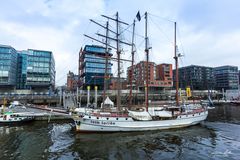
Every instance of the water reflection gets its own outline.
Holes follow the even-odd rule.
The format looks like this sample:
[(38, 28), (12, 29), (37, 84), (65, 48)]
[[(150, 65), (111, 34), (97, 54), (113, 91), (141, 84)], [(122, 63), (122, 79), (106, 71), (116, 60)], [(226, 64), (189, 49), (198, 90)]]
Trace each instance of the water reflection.
[(240, 106), (232, 105), (223, 105), (219, 106), (216, 106), (215, 109), (211, 110), (209, 110), (208, 122), (209, 121), (218, 121), (230, 123), (240, 124)]
[(199, 125), (183, 129), (170, 130), (162, 131), (146, 132), (124, 133), (102, 134), (76, 134), (76, 141), (79, 145), (74, 147), (73, 150), (83, 159), (89, 159), (99, 157), (103, 157), (107, 159), (127, 159), (130, 157), (149, 159), (150, 158), (157, 159), (159, 156), (171, 158), (180, 158), (186, 148), (192, 148), (193, 151), (197, 152), (201, 145), (195, 145), (196, 144), (201, 144), (207, 146), (213, 146), (216, 144), (215, 141), (216, 135), (214, 130), (210, 129), (204, 125)]
[[(0, 135), (0, 142), (1, 140), (0, 146), (0, 159), (39, 159), (44, 154), (44, 150), (48, 144), (48, 135), (46, 135), (48, 127), (48, 123), (37, 122), (39, 123), (31, 123), (31, 126), (26, 125), (20, 126), (9, 127), (9, 126), (0, 127), (0, 130), (7, 130), (7, 128), (9, 128), (9, 132), (1, 132), (4, 133)], [(2, 150), (5, 154), (1, 154)]]
[(119, 133), (105, 134), (77, 134), (72, 129), (71, 124), (67, 123), (59, 123), (35, 122), (30, 125), (7, 127), (9, 126), (0, 127), (0, 159), (48, 159), (52, 160), (59, 159), (140, 159), (239, 159), (240, 154), (239, 149), (240, 151), (240, 107), (236, 106), (216, 106), (215, 110), (210, 110), (208, 120), (201, 124), (187, 128), (158, 131), (144, 132)]
[(25, 129), (21, 126), (7, 126), (3, 127), (0, 127), (0, 135), (7, 135), (13, 132), (16, 132)]
[(73, 145), (74, 141), (73, 133), (71, 132), (72, 126), (69, 124), (53, 124), (49, 133), (51, 144), (48, 148), (48, 158), (51, 159), (66, 159), (63, 157), (66, 157), (66, 154), (71, 156), (71, 150), (68, 148)]
[(52, 144), (49, 148), (49, 152), (61, 152), (65, 149), (72, 145), (72, 144), (74, 140), (69, 134), (71, 134), (67, 132), (70, 132), (72, 126), (68, 125), (55, 124), (49, 132), (51, 139)]

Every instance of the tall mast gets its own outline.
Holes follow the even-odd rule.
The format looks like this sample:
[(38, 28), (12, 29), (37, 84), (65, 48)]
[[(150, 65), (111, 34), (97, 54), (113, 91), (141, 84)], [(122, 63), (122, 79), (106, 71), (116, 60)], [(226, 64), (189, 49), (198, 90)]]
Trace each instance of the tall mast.
[(176, 71), (175, 75), (176, 79), (175, 77), (176, 83), (174, 84), (176, 84), (175, 88), (176, 86), (176, 95), (175, 93), (176, 101), (176, 105), (179, 106), (179, 98), (178, 93), (179, 87), (178, 72), (178, 60), (177, 51), (176, 36), (176, 22), (174, 22), (174, 55), (175, 63)]
[[(78, 104), (79, 96), (79, 90), (78, 90), (80, 86), (80, 70), (81, 58), (80, 58), (82, 51), (82, 46), (79, 52), (78, 61), (78, 74), (77, 87), (77, 105), (79, 108)], [(81, 103), (81, 102), (80, 101), (80, 103)], [(61, 103), (60, 102), (60, 104), (61, 104)]]
[[(116, 14), (116, 19), (103, 15), (100, 15), (109, 20), (117, 21), (116, 22), (116, 28), (117, 32), (115, 32), (113, 31), (108, 28), (108, 32), (109, 31), (116, 34), (116, 39), (114, 38), (109, 37), (99, 34), (97, 35), (102, 36), (108, 38), (112, 40), (116, 41), (117, 44), (116, 47), (112, 46), (101, 41), (91, 37), (87, 35), (83, 35), (85, 36), (100, 43), (102, 43), (108, 46), (117, 50), (117, 54), (118, 70), (118, 74), (117, 79), (118, 77), (117, 82), (118, 82), (117, 87), (117, 107), (119, 111), (120, 109), (121, 97), (119, 96), (121, 96), (120, 92), (121, 94), (120, 87), (120, 74), (121, 76), (120, 69), (120, 52), (121, 54), (120, 50), (119, 43), (122, 43), (128, 45), (132, 45), (130, 44), (129, 44), (120, 40), (119, 39), (119, 23), (126, 25), (128, 25), (128, 24), (124, 22), (119, 20), (118, 11)], [(91, 20), (91, 21), (100, 26), (106, 29), (107, 29), (106, 27), (93, 20)]]
[(131, 69), (130, 84), (130, 95), (129, 100), (130, 104), (132, 104), (133, 94), (132, 96), (133, 82), (133, 77), (134, 65), (133, 67), (134, 63), (134, 52), (135, 54), (134, 47), (134, 41), (135, 27), (135, 19), (133, 22), (133, 27), (132, 42), (132, 48), (131, 52), (132, 56)]
[(119, 112), (120, 108), (121, 98), (120, 83), (120, 73), (121, 75), (120, 70), (120, 57), (119, 42), (119, 20), (118, 11), (116, 14), (116, 28), (117, 30), (116, 35), (116, 39), (117, 45), (116, 43), (117, 51), (117, 65), (118, 63), (117, 68), (118, 72), (117, 75), (118, 73), (117, 82), (117, 108)]
[(108, 37), (109, 29), (108, 31), (109, 27), (109, 23), (107, 20), (106, 27), (106, 34), (105, 49), (105, 59), (106, 57), (105, 62), (105, 69), (104, 82), (104, 86), (103, 101), (103, 106), (106, 98), (107, 83), (108, 69), (108, 55), (109, 57), (108, 50)]
[(148, 19), (147, 12), (145, 12), (145, 45), (146, 59), (146, 63), (147, 69), (145, 68), (143, 68), (147, 70), (146, 73), (146, 97), (145, 101), (146, 105), (146, 110), (148, 113), (148, 87), (149, 75), (148, 77), (149, 71), (148, 72), (149, 68), (148, 70), (149, 64), (149, 53), (148, 40), (147, 27)]

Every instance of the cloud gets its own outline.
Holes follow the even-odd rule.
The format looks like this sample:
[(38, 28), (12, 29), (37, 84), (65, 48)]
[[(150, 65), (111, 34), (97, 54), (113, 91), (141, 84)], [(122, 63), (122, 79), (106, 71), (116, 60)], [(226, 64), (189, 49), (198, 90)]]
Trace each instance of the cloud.
[[(100, 13), (104, 4), (99, 0), (93, 0), (91, 4), (87, 0), (79, 1), (70, 0), (66, 1), (58, 1), (54, 0), (45, 2), (40, 0), (33, 1), (26, 0), (23, 3), (15, 0), (15, 3), (4, 3), (5, 8), (4, 12), (6, 16), (0, 16), (0, 35), (1, 33), (0, 42), (2, 44), (7, 44), (12, 46), (18, 50), (25, 50), (29, 48), (52, 51), (54, 55), (56, 64), (56, 81), (57, 85), (66, 83), (66, 75), (69, 70), (73, 71), (77, 74), (78, 64), (78, 53), (81, 47), (82, 35), (82, 29), (85, 28), (86, 22), (89, 17), (93, 17)], [(10, 14), (9, 10), (14, 10), (14, 12)]]
[[(238, 7), (240, 2), (236, 0), (224, 0), (220, 1), (214, 0), (210, 1), (204, 0), (200, 1), (184, 0), (180, 1), (176, 0), (163, 1), (153, 0), (150, 2), (143, 0), (77, 0), (24, 0), (20, 1), (15, 0), (1, 2), (0, 27), (0, 44), (4, 44), (11, 45), (18, 50), (24, 50), (29, 48), (47, 50), (53, 51), (56, 63), (56, 69), (57, 73), (56, 82), (59, 85), (66, 83), (66, 75), (69, 69), (77, 74), (78, 64), (78, 53), (81, 47), (87, 44), (93, 44), (92, 40), (83, 37), (84, 33), (93, 35), (97, 32), (104, 32), (95, 25), (90, 23), (88, 19), (94, 19), (105, 25), (105, 19), (100, 16), (102, 14), (113, 16), (118, 11), (121, 19), (131, 24), (139, 9), (143, 16), (145, 10), (151, 14), (149, 20), (149, 32), (150, 44), (152, 48), (150, 52), (150, 60), (160, 63), (173, 63), (173, 23), (165, 20), (173, 20), (178, 22), (178, 42), (180, 52), (186, 54), (182, 61), (184, 65), (194, 64), (210, 66), (219, 66), (227, 64), (239, 66), (239, 53), (240, 48), (237, 44), (240, 40), (240, 33), (239, 28), (240, 22), (235, 19), (240, 13)], [(141, 22), (137, 22), (136, 27), (136, 33), (141, 35), (136, 38), (137, 53), (136, 54), (136, 62), (145, 59), (144, 48), (144, 17)], [(126, 47), (124, 50), (123, 58), (130, 59), (130, 48)], [(131, 42), (131, 27), (124, 38), (124, 40)], [(126, 62), (122, 65), (126, 67), (131, 64)], [(114, 22), (111, 27), (115, 27)]]
[(196, 1), (188, 0), (184, 0), (183, 4), (180, 9), (179, 7), (178, 19), (185, 23), (192, 24), (194, 25), (196, 30), (195, 31), (201, 30), (202, 28), (206, 28), (210, 31), (212, 32), (219, 33), (227, 32), (231, 30), (235, 30), (239, 28), (240, 22), (235, 19), (240, 15), (240, 10), (238, 9), (240, 4), (240, 1), (236, 0), (210, 0), (212, 1), (206, 0)]
[(217, 34), (207, 31), (202, 31), (198, 33), (194, 32), (191, 32), (187, 34), (188, 36), (184, 38), (185, 43), (188, 48), (186, 55), (188, 60), (187, 64), (196, 64), (210, 66), (214, 67), (224, 65), (232, 65), (239, 66), (239, 62), (238, 62), (240, 46), (235, 44), (237, 43), (236, 42), (240, 41), (240, 30), (235, 30), (237, 31), (230, 31), (226, 33), (222, 34)]

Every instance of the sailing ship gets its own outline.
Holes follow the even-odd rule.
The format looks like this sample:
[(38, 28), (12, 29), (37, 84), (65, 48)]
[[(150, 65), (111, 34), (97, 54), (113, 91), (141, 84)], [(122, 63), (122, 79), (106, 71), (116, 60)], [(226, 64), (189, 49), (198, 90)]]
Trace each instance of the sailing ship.
[[(83, 114), (79, 114), (76, 116), (74, 116), (76, 131), (81, 132), (113, 132), (138, 131), (157, 130), (175, 128), (185, 127), (198, 124), (206, 119), (208, 115), (207, 107), (200, 104), (179, 104), (178, 85), (178, 56), (176, 52), (176, 21), (174, 27), (175, 32), (174, 37), (174, 56), (176, 68), (176, 104), (168, 106), (159, 106), (149, 107), (148, 100), (148, 76), (146, 77), (146, 92), (145, 107), (138, 107), (134, 109), (130, 109), (124, 108), (120, 109), (120, 101), (121, 96), (120, 92), (120, 88), (118, 86), (117, 105), (117, 112), (103, 110), (98, 112), (90, 112)], [(120, 59), (119, 40), (118, 38), (119, 34), (118, 28), (119, 18), (117, 12), (115, 20), (117, 24), (117, 43), (118, 65), (118, 78), (120, 78)], [(149, 49), (148, 45), (147, 24), (147, 19), (148, 15), (146, 11), (145, 16), (146, 23), (145, 38), (145, 50), (147, 58), (147, 67), (148, 65), (148, 55)], [(135, 20), (133, 25), (135, 27)], [(147, 75), (148, 75), (148, 70), (147, 71)]]

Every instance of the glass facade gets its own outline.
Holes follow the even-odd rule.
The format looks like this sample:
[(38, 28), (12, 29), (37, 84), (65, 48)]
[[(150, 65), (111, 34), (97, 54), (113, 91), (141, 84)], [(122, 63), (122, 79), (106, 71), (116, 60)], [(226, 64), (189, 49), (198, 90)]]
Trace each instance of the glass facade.
[(27, 87), (26, 84), (27, 67), (27, 61), (28, 55), (27, 51), (18, 51), (18, 72), (17, 77), (18, 75), (17, 80), (17, 89), (29, 89), (28, 85)]
[(25, 51), (17, 51), (11, 46), (0, 45), (0, 87), (12, 86), (17, 89), (30, 89), (39, 87), (42, 89), (48, 89), (52, 88), (55, 84), (55, 63), (53, 55), (51, 51), (45, 51), (29, 49)]
[(216, 79), (216, 89), (220, 90), (225, 89), (223, 90), (234, 89), (238, 89), (239, 80), (238, 77), (238, 67), (234, 66), (222, 66), (220, 67), (216, 67), (214, 70), (214, 75)]
[[(99, 90), (103, 89), (104, 82), (105, 68), (106, 61), (105, 54), (106, 49), (104, 47), (92, 45), (86, 45), (80, 56), (80, 67), (81, 65), (80, 72), (80, 76), (84, 86), (98, 86)], [(111, 77), (112, 69), (111, 71), (112, 65), (110, 58), (108, 60), (107, 71), (108, 75), (110, 75)], [(111, 52), (110, 54), (109, 52), (109, 56), (112, 56)]]
[(17, 65), (17, 52), (14, 48), (10, 46), (0, 45), (0, 86), (10, 86), (8, 85), (14, 86), (16, 85)]
[[(193, 89), (198, 90), (203, 90), (214, 89), (215, 87), (215, 78), (213, 72), (213, 68), (211, 67), (199, 66), (195, 65), (191, 65), (185, 67), (179, 68), (179, 87), (183, 89), (184, 89), (189, 86)], [(175, 86), (176, 79), (175, 76), (175, 69), (173, 72), (173, 76), (174, 88)]]
[(100, 53), (105, 54), (106, 52), (105, 48), (100, 46), (92, 46), (86, 45), (84, 50), (87, 52)]
[(239, 77), (238, 75), (239, 85), (239, 90), (240, 88), (240, 71), (239, 69), (239, 75), (238, 73)]
[(53, 57), (52, 52), (48, 51), (42, 51), (29, 49), (27, 52), (28, 52), (27, 64), (26, 73), (26, 85), (31, 86), (37, 86), (54, 85), (55, 81), (55, 62)]

